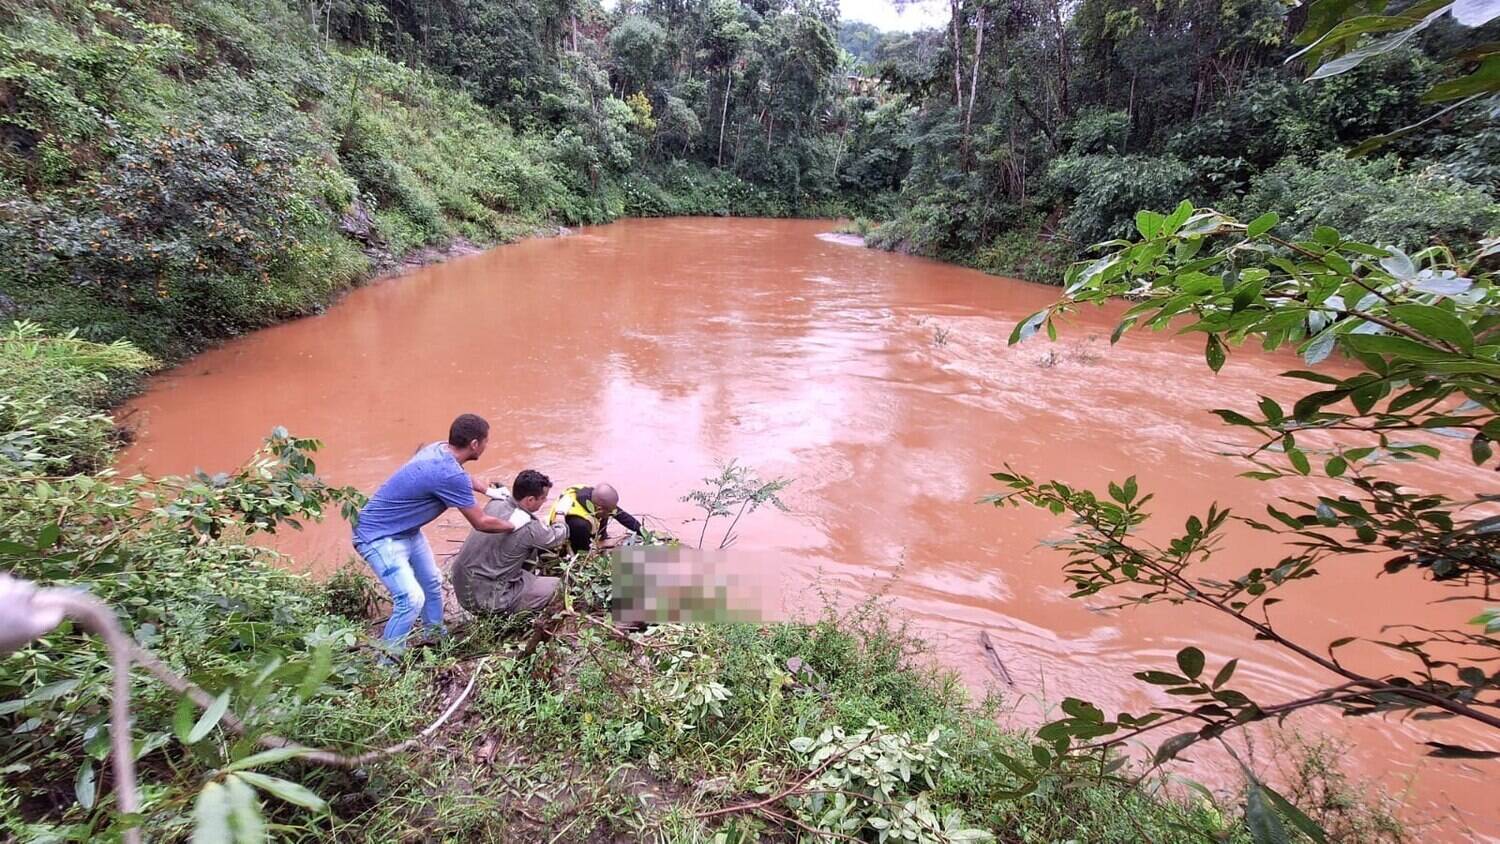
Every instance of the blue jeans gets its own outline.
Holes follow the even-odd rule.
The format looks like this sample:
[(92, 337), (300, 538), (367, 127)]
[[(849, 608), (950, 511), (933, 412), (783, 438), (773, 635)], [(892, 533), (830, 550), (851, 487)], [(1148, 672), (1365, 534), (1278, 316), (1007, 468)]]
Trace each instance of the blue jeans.
[(419, 529), (366, 543), (356, 541), (355, 549), (369, 565), (391, 594), (393, 603), (392, 612), (381, 638), (395, 649), (400, 650), (420, 614), (425, 626), (440, 633), (443, 629), (443, 599), (441, 577), (431, 549)]

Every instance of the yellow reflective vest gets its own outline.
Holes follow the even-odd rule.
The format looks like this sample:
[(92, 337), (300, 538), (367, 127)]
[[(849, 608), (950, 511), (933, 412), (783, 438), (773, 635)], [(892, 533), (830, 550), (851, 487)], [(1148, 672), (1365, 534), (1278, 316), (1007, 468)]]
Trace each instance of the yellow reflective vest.
[(557, 524), (568, 516), (579, 516), (590, 523), (590, 536), (598, 535), (600, 524), (595, 506), (592, 501), (579, 501), (578, 494), (584, 485), (575, 485), (565, 489), (549, 509), (547, 518), (549, 524)]

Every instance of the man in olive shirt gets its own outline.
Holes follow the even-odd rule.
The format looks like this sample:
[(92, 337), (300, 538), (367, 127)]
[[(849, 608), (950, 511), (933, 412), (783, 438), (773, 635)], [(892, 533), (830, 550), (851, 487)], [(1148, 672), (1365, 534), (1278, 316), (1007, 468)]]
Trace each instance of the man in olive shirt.
[(498, 492), (485, 508), (486, 514), (509, 521), (515, 528), (511, 533), (497, 534), (472, 531), (455, 558), (451, 572), (455, 595), (461, 606), (473, 613), (510, 613), (545, 607), (559, 591), (559, 578), (539, 576), (523, 567), (534, 562), (542, 551), (559, 545), (568, 539), (567, 525), (549, 525), (530, 517), (544, 506), (552, 485), (547, 476), (528, 468), (517, 475), (510, 490)]

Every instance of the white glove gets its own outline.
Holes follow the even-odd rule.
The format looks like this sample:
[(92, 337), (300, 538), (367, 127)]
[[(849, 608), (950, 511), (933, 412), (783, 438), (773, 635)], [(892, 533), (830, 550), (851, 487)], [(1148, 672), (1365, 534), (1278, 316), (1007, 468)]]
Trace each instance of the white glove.
[(491, 499), (498, 500), (509, 496), (511, 494), (506, 486), (491, 486), (486, 492), (487, 497)]
[(507, 518), (512, 525), (514, 529), (519, 529), (533, 520), (531, 514), (521, 508), (517, 507)]

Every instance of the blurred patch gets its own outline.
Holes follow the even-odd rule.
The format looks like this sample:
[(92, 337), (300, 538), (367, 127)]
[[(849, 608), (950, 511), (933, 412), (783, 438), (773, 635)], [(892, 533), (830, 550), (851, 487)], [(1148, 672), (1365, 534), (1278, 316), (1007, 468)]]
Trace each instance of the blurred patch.
[(765, 555), (749, 553), (667, 546), (628, 546), (617, 549), (612, 557), (613, 617), (620, 624), (759, 622), (765, 620), (766, 583), (775, 566)]

